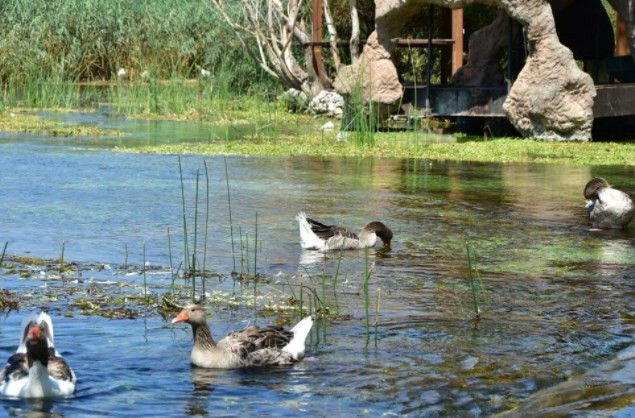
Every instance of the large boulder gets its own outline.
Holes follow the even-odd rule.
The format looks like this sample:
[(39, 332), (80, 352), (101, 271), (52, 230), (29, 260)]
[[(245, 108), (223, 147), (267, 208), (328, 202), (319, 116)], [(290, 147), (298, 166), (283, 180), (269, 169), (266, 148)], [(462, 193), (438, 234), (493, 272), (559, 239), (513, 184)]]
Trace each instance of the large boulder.
[[(551, 5), (545, 0), (483, 0), (478, 3), (499, 5), (511, 18), (521, 23), (524, 28), (529, 46), (528, 58), (512, 88), (505, 103), (504, 108), (511, 122), (523, 135), (551, 140), (590, 140), (593, 120), (592, 109), (595, 89), (591, 78), (578, 68), (570, 51), (558, 41), (552, 9), (558, 10), (571, 4), (575, 0), (553, 0)], [(457, 8), (476, 1), (466, 0), (376, 0), (375, 32), (370, 36), (358, 63), (341, 69), (334, 85), (337, 90), (349, 95), (360, 91), (364, 98), (373, 102), (387, 111), (395, 108), (401, 99), (402, 89), (395, 66), (390, 59), (394, 45), (393, 38), (398, 36), (415, 11), (428, 4)], [(486, 59), (480, 63), (476, 58), (475, 65), (491, 66), (492, 62)], [(491, 47), (500, 49), (501, 43), (499, 38)], [(499, 70), (490, 75), (500, 80), (501, 74)]]

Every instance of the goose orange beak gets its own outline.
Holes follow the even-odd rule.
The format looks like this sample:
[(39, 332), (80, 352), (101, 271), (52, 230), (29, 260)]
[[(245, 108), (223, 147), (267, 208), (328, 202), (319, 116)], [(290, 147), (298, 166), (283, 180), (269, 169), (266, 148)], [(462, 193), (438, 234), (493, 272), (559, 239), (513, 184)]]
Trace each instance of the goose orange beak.
[(175, 317), (172, 321), (172, 323), (184, 322), (188, 320), (189, 318), (186, 310), (182, 310), (177, 317)]
[(29, 330), (27, 336), (27, 340), (38, 341), (40, 340), (41, 334), (40, 328), (36, 326), (29, 328)]

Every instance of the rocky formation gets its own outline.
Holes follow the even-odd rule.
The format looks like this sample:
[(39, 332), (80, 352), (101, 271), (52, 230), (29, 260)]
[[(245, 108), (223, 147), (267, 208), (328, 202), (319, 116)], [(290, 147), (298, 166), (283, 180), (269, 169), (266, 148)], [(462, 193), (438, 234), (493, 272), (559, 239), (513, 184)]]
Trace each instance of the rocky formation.
[(343, 97), (335, 91), (323, 90), (310, 101), (305, 93), (299, 90), (291, 88), (279, 96), (278, 100), (284, 103), (289, 111), (294, 112), (307, 112), (317, 116), (326, 116), (341, 119), (343, 113), (344, 101)]
[[(526, 63), (512, 87), (504, 106), (506, 112), (511, 122), (523, 135), (551, 140), (590, 140), (593, 117), (592, 109), (595, 90), (591, 78), (577, 67), (571, 52), (558, 41), (551, 5), (545, 0), (484, 0), (479, 3), (498, 5), (512, 18), (524, 27), (529, 49)], [(372, 101), (387, 113), (394, 109), (401, 98), (401, 85), (390, 55), (394, 47), (392, 39), (397, 37), (415, 10), (428, 4), (433, 4), (455, 8), (475, 1), (463, 0), (376, 0), (376, 30), (369, 38), (358, 63), (340, 71), (334, 85), (337, 90), (345, 94), (360, 92), (366, 100)], [(467, 72), (476, 70), (480, 67), (491, 68), (494, 62), (491, 57), (473, 57), (455, 80), (458, 83)], [(551, 0), (555, 10), (568, 6), (574, 0)], [(496, 57), (501, 47), (500, 38), (492, 40), (491, 47), (497, 51)], [(488, 74), (497, 80), (501, 80), (501, 70)], [(496, 23), (500, 25), (506, 18), (501, 15)], [(635, 0), (623, 0), (631, 3)]]

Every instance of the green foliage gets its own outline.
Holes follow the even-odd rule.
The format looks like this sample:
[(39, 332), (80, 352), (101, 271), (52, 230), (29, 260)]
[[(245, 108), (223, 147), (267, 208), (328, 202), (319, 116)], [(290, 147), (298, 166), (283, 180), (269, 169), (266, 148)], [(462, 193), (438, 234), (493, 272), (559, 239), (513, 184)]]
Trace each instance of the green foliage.
[(0, 82), (23, 84), (32, 80), (55, 80), (60, 82), (114, 79), (119, 68), (125, 68), (131, 78), (139, 77), (143, 71), (149, 70), (155, 78), (195, 77), (203, 67), (213, 74), (231, 62), (233, 83), (244, 88), (255, 81), (260, 81), (257, 68), (247, 57), (234, 35), (209, 8), (204, 1), (196, 0), (3, 0), (0, 4)]

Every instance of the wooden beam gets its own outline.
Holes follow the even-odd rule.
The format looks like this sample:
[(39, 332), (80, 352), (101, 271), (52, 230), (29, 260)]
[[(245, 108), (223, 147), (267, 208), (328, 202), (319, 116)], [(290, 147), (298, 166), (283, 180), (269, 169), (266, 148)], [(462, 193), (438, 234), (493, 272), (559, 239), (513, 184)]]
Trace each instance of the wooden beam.
[(616, 45), (616, 51), (615, 55), (620, 56), (629, 55), (628, 48), (628, 29), (627, 22), (618, 15), (616, 24), (617, 28)]
[(320, 43), (322, 40), (323, 0), (312, 0), (312, 41), (317, 43), (312, 48), (313, 58), (313, 62), (316, 74), (323, 84), (323, 85), (327, 82), (326, 74), (323, 62), (322, 50), (322, 46)]
[(464, 26), (463, 9), (452, 9), (452, 37), (454, 41), (454, 44), (452, 56), (452, 74), (454, 74), (457, 70), (463, 66), (464, 35)]

